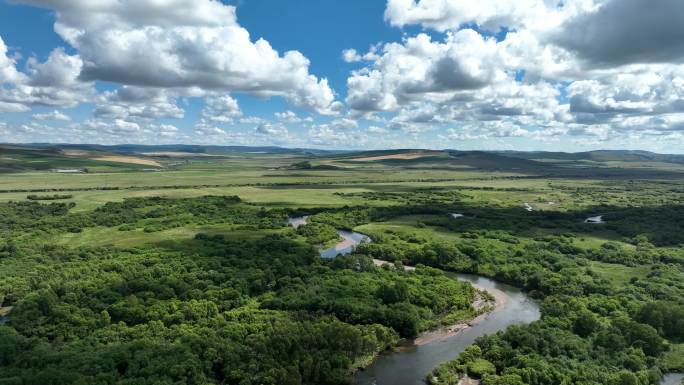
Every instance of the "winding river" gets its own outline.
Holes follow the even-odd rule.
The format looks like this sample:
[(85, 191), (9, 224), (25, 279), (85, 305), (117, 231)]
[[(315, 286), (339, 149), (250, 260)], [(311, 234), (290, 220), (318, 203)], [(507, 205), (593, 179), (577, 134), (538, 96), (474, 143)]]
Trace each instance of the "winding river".
[[(421, 385), (432, 369), (443, 363), (454, 359), (478, 337), (496, 332), (512, 325), (529, 323), (541, 318), (538, 305), (517, 288), (475, 275), (461, 274), (446, 272), (451, 278), (470, 282), (476, 288), (489, 291), (497, 298), (498, 305), (496, 309), (471, 326), (456, 333), (435, 338), (436, 333), (428, 333), (420, 337), (427, 342), (419, 344), (410, 344), (396, 351), (382, 354), (369, 366), (355, 375), (355, 384), (360, 385)], [(343, 240), (333, 247), (319, 252), (323, 258), (333, 258), (339, 254), (350, 254), (361, 242), (371, 242), (370, 238), (363, 234), (340, 230), (339, 234)], [(289, 218), (288, 223), (296, 228), (307, 223), (307, 217)]]
[(679, 385), (681, 384), (683, 379), (684, 379), (684, 373), (668, 373), (670, 374), (665, 374), (663, 380), (661, 381), (661, 385)]
[(356, 373), (355, 383), (359, 385), (421, 385), (428, 374), (437, 366), (445, 362), (455, 359), (465, 348), (473, 343), (476, 338), (486, 334), (493, 334), (512, 325), (529, 323), (539, 319), (540, 314), (538, 305), (517, 288), (496, 282), (490, 279), (474, 275), (446, 273), (449, 277), (470, 282), (477, 288), (493, 292), (499, 296), (503, 295), (503, 304), (474, 325), (455, 334), (426, 344), (412, 345), (398, 352), (393, 352), (380, 355), (366, 370)]
[[(330, 248), (319, 250), (321, 257), (326, 258), (333, 258), (339, 255), (344, 255), (352, 253), (357, 246), (362, 243), (371, 241), (369, 237), (363, 234), (351, 231), (342, 230), (338, 230), (338, 233), (342, 240)], [(303, 216), (288, 218), (287, 224), (295, 228), (295, 229), (308, 223), (308, 216)]]
[(340, 254), (343, 255), (350, 254), (359, 244), (363, 243), (370, 242), (370, 238), (363, 234), (351, 231), (339, 230), (338, 233), (343, 240), (338, 243), (334, 246), (328, 249), (320, 250), (319, 252), (322, 258), (333, 258)]

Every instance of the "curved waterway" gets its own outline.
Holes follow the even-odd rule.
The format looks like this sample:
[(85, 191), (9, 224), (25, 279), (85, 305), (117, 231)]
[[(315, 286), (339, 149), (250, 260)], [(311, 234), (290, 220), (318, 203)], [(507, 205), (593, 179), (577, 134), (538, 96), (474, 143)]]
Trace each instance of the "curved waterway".
[(540, 312), (537, 303), (528, 297), (518, 289), (509, 285), (502, 284), (487, 278), (474, 275), (450, 273), (445, 273), (451, 278), (470, 282), (478, 289), (488, 290), (502, 299), (502, 304), (484, 318), (470, 327), (445, 338), (440, 338), (426, 344), (412, 345), (399, 351), (382, 354), (369, 367), (355, 375), (355, 383), (359, 385), (423, 385), (426, 377), (436, 366), (454, 359), (468, 346), (472, 344), (476, 338), (488, 334), (493, 334), (512, 325), (529, 323), (540, 319)]
[(684, 373), (669, 373), (664, 375), (663, 379), (660, 384), (663, 385), (679, 385), (681, 384), (683, 379), (684, 379)]
[[(371, 239), (367, 236), (363, 234), (351, 231), (342, 230), (338, 230), (338, 233), (342, 240), (335, 245), (327, 249), (319, 250), (320, 256), (324, 258), (333, 258), (339, 255), (346, 255), (352, 253), (357, 246), (362, 243), (371, 242)], [(308, 224), (308, 216), (302, 216), (300, 217), (294, 217), (288, 218), (287, 224), (295, 228)]]
[[(397, 351), (382, 354), (369, 366), (355, 375), (355, 384), (360, 385), (417, 385), (424, 384), (424, 379), (436, 366), (454, 359), (478, 337), (488, 334), (493, 334), (512, 325), (530, 323), (540, 318), (539, 306), (520, 290), (512, 286), (499, 283), (490, 279), (474, 275), (446, 272), (449, 278), (470, 282), (475, 288), (488, 291), (497, 298), (497, 305), (495, 310), (480, 318), (469, 327), (455, 333), (445, 334), (438, 332), (426, 333), (418, 338), (424, 342), (417, 344), (413, 343), (403, 347)], [(320, 251), (320, 255), (325, 258), (333, 258), (340, 254), (350, 254), (361, 242), (372, 242), (365, 234), (340, 230), (339, 234), (344, 239), (332, 248)], [(288, 219), (289, 224), (295, 227), (308, 223), (306, 216)]]
[(338, 230), (338, 233), (343, 240), (331, 248), (318, 251), (322, 258), (334, 258), (338, 255), (346, 255), (352, 253), (359, 244), (370, 242), (370, 238), (363, 234), (351, 231)]

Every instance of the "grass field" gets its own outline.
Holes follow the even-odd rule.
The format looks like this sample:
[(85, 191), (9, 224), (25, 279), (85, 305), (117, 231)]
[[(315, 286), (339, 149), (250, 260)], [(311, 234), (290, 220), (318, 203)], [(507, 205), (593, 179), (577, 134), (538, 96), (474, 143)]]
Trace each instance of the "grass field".
[(148, 244), (167, 244), (171, 242), (186, 242), (191, 240), (199, 233), (214, 235), (220, 234), (229, 237), (246, 240), (258, 238), (270, 232), (256, 232), (252, 230), (241, 230), (238, 226), (223, 224), (192, 227), (182, 227), (154, 232), (146, 232), (141, 229), (126, 231), (120, 231), (116, 228), (99, 227), (87, 229), (80, 233), (72, 234), (63, 234), (54, 243), (74, 248), (89, 246), (112, 246), (125, 248), (140, 246)]
[[(160, 196), (175, 197), (196, 197), (206, 195), (237, 195), (248, 202), (278, 207), (335, 207), (360, 204), (381, 205), (393, 204), (380, 200), (368, 201), (353, 195), (366, 192), (407, 192), (430, 188), (459, 191), (470, 203), (506, 207), (521, 207), (526, 203), (539, 211), (563, 211), (586, 208), (598, 205), (656, 204), (681, 198), (677, 181), (656, 179), (640, 182), (640, 194), (633, 196), (628, 195), (631, 181), (620, 178), (540, 178), (536, 172), (527, 174), (498, 171), (466, 169), (462, 170), (421, 168), (407, 168), (370, 162), (358, 162), (353, 168), (340, 170), (295, 170), (286, 168), (302, 157), (251, 156), (234, 156), (227, 158), (192, 160), (174, 157), (181, 164), (173, 170), (150, 172), (99, 172), (79, 174), (60, 174), (52, 172), (20, 172), (0, 174), (0, 201), (22, 201), (33, 191), (68, 191), (73, 197), (68, 201), (76, 203), (75, 211), (91, 210), (107, 202), (134, 197)], [(653, 188), (653, 196), (645, 201), (643, 192)], [(584, 197), (587, 192), (593, 196), (590, 201)], [(317, 162), (326, 162), (325, 159), (313, 158)]]
[(668, 369), (681, 371), (684, 366), (684, 344), (672, 344), (669, 351), (665, 353), (663, 357), (660, 359), (660, 363), (661, 367)]
[[(143, 149), (118, 148), (36, 149), (14, 148), (7, 154), (0, 145), (0, 262), (0, 309), (3, 322), (42, 343), (40, 353), (80, 344), (73, 336), (99, 329), (109, 337), (123, 330), (150, 330), (147, 339), (165, 349), (171, 338), (207, 342), (206, 333), (221, 324), (242, 336), (216, 340), (221, 350), (227, 341), (248, 349), (264, 331), (249, 328), (279, 328), (275, 313), (297, 323), (310, 319), (349, 323), (351, 333), (336, 333), (340, 325), (328, 328), (335, 336), (355, 336), (367, 322), (399, 328), (408, 325), (436, 326), (449, 313), (464, 321), (471, 308), (441, 305), (456, 299), (446, 287), (405, 286), (399, 281), (442, 274), (432, 269), (375, 269), (372, 258), (478, 275), (515, 286), (544, 305), (539, 327), (522, 327), (511, 335), (497, 334), (499, 342), (512, 337), (516, 342), (506, 342), (519, 362), (539, 362), (563, 383), (572, 383), (566, 369), (570, 366), (590, 383), (612, 383), (627, 370), (657, 366), (664, 370), (684, 370), (684, 346), (675, 331), (634, 328), (647, 336), (619, 347), (611, 341), (626, 341), (634, 336), (620, 334), (643, 306), (659, 300), (682, 307), (684, 165), (678, 157), (654, 157), (653, 162), (630, 154), (542, 154), (399, 150), (352, 153), (316, 153), (300, 150), (226, 151), (179, 148)], [(357, 255), (331, 260), (318, 259), (316, 251), (340, 241), (338, 229), (351, 229), (369, 236), (374, 242), (358, 246)], [(505, 362), (489, 363), (504, 349), (499, 346), (472, 361), (468, 370), (510, 369)], [(654, 333), (670, 340), (671, 350), (645, 357), (638, 347), (655, 342)], [(374, 354), (396, 343), (396, 337), (385, 335), (386, 344), (372, 347), (353, 364), (369, 363)], [(309, 224), (296, 230), (285, 224), (288, 216), (309, 215)], [(550, 354), (527, 344), (537, 341), (564, 348)], [(171, 333), (194, 330), (183, 337), (158, 337), (160, 327)], [(68, 166), (88, 169), (79, 173), (57, 173), (55, 169)], [(604, 215), (605, 224), (585, 224), (586, 217)], [(310, 332), (295, 328), (285, 332), (286, 340)], [(235, 365), (246, 358), (226, 354), (226, 366)], [(415, 303), (434, 305), (438, 312), (414, 309)], [(214, 365), (203, 356), (195, 360), (208, 369)], [(281, 345), (277, 342), (264, 342), (262, 352)], [(374, 274), (388, 279), (384, 284), (372, 283)], [(52, 341), (54, 330), (68, 331)], [(121, 334), (122, 338), (136, 342), (137, 337)], [(306, 339), (304, 351), (314, 353)], [(121, 368), (105, 364), (114, 373)], [(83, 358), (94, 355), (83, 349)], [(284, 360), (280, 353), (274, 367)]]
[(650, 270), (650, 266), (644, 266), (632, 267), (616, 264), (612, 264), (594, 261), (590, 262), (590, 268), (600, 276), (618, 285), (623, 285), (633, 278), (643, 279), (647, 277), (647, 275)]
[[(235, 194), (250, 202), (286, 206), (329, 206), (359, 204), (358, 200), (340, 197), (338, 193), (398, 191), (426, 188), (456, 189), (466, 195), (471, 202), (507, 206), (521, 206), (527, 202), (536, 210), (565, 210), (597, 204), (638, 203), (625, 195), (630, 181), (619, 170), (630, 169), (629, 178), (646, 178), (649, 182), (640, 184), (641, 190), (653, 184), (662, 201), (675, 199), (672, 193), (662, 195), (663, 185), (675, 190), (681, 187), (672, 177), (672, 172), (684, 172), (684, 165), (659, 162), (592, 161), (594, 171), (582, 164), (582, 178), (564, 175), (568, 170), (565, 160), (550, 160), (545, 163), (520, 163), (518, 159), (508, 159), (519, 166), (517, 170), (506, 170), (490, 166), (503, 158), (494, 154), (490, 160), (485, 153), (466, 154), (471, 161), (467, 166), (452, 167), (453, 161), (463, 159), (463, 153), (451, 158), (443, 152), (425, 159), (416, 155), (433, 154), (413, 151), (381, 151), (347, 155), (313, 156), (259, 153), (197, 154), (176, 151), (174, 156), (149, 156), (150, 151), (137, 154), (120, 154), (98, 151), (0, 148), (4, 161), (16, 172), (4, 173), (0, 179), (0, 201), (23, 200), (29, 192), (45, 190), (69, 190), (79, 210), (89, 210), (108, 201), (115, 201), (130, 197), (151, 196), (192, 197), (210, 194)], [(64, 161), (89, 167), (89, 173), (61, 174), (48, 171), (58, 167)], [(294, 169), (290, 166), (307, 159), (312, 164), (339, 164), (339, 169)], [(46, 164), (44, 171), (20, 172), (35, 163)], [(155, 162), (164, 166), (156, 171), (141, 171), (146, 165)], [(588, 201), (579, 197), (578, 191), (591, 191), (594, 199)], [(88, 158), (67, 157), (63, 154), (90, 154)], [(93, 157), (119, 160), (115, 162), (97, 162)], [(122, 160), (133, 159), (129, 164), (117, 163)], [(556, 168), (538, 168), (547, 163)], [(349, 162), (350, 159), (364, 159), (364, 162)], [(613, 170), (615, 174), (605, 174), (606, 169)]]

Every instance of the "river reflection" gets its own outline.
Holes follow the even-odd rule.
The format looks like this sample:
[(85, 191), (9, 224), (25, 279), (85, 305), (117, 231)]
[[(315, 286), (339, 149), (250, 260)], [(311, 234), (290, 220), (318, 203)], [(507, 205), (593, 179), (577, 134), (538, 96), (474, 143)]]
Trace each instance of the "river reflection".
[(663, 385), (679, 385), (681, 384), (683, 379), (684, 379), (684, 373), (670, 373), (664, 375), (663, 379), (660, 384)]
[(506, 296), (504, 305), (489, 314), (487, 318), (471, 327), (457, 334), (445, 339), (396, 352), (383, 354), (370, 366), (366, 370), (358, 372), (355, 377), (355, 383), (361, 385), (417, 385), (424, 384), (424, 380), (431, 370), (440, 364), (454, 359), (468, 346), (472, 344), (476, 338), (486, 334), (493, 334), (512, 325), (530, 323), (540, 318), (539, 308), (536, 302), (529, 298), (518, 289), (509, 285), (501, 284), (489, 279), (473, 275), (450, 273), (446, 274), (452, 278), (470, 282), (475, 286), (481, 289), (493, 289), (503, 292)]
[[(367, 236), (363, 234), (351, 231), (342, 230), (338, 230), (338, 234), (343, 239), (333, 247), (319, 251), (321, 257), (326, 258), (333, 258), (339, 255), (346, 255), (352, 253), (359, 244), (371, 242), (371, 239)], [(294, 217), (288, 218), (287, 224), (295, 228), (306, 225), (308, 222), (308, 216), (302, 216), (300, 217)]]
[(334, 246), (328, 249), (319, 251), (322, 258), (333, 258), (339, 255), (344, 255), (352, 253), (357, 246), (362, 243), (366, 243), (370, 242), (370, 238), (365, 235), (360, 233), (347, 231), (343, 230), (339, 230), (338, 233), (344, 240)]
[[(539, 319), (540, 315), (538, 304), (518, 289), (509, 285), (499, 283), (490, 279), (474, 275), (451, 273), (445, 273), (451, 278), (470, 282), (477, 288), (496, 292), (503, 297), (503, 304), (488, 315), (485, 319), (454, 335), (418, 346), (413, 345), (400, 351), (382, 354), (369, 367), (355, 375), (355, 383), (359, 385), (421, 385), (430, 371), (440, 364), (454, 359), (478, 337), (496, 332), (512, 325), (529, 323)], [(319, 252), (322, 258), (330, 258), (351, 253), (362, 242), (372, 242), (370, 238), (361, 233), (339, 230), (339, 235), (344, 239), (333, 247)], [(307, 217), (297, 217), (288, 219), (289, 224), (296, 228), (307, 223)]]

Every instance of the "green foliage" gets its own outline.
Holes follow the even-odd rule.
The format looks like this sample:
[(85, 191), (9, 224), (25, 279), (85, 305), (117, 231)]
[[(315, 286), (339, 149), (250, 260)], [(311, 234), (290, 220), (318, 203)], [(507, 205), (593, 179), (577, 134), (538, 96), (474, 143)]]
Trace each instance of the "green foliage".
[[(484, 154), (455, 155), (404, 162), (344, 163), (344, 170), (315, 158), (290, 168), (293, 158), (190, 160), (170, 172), (63, 175), (44, 173), (17, 174), (2, 180), (3, 202), (0, 206), (0, 301), (5, 324), (0, 327), (0, 383), (241, 384), (347, 384), (351, 368), (367, 364), (375, 354), (395, 344), (400, 336), (410, 337), (453, 317), (471, 315), (472, 287), (445, 278), (438, 270), (421, 266), (413, 273), (374, 268), (371, 258), (478, 274), (518, 286), (540, 301), (543, 318), (530, 325), (520, 325), (479, 339), (457, 359), (436, 369), (427, 381), (434, 384), (457, 384), (463, 374), (479, 375), (482, 385), (603, 384), (657, 384), (664, 370), (684, 370), (681, 327), (684, 292), (684, 194), (679, 171), (636, 169), (608, 165), (546, 168), (539, 162), (513, 163), (551, 173), (549, 178), (515, 169), (515, 174), (455, 170), (462, 165), (499, 167)], [(360, 246), (357, 254), (328, 261), (318, 259), (314, 246), (337, 240), (337, 230), (358, 227), (375, 241)], [(96, 237), (104, 232), (121, 240), (142, 233), (145, 240), (117, 248), (93, 246), (85, 235)], [(68, 191), (77, 204), (24, 201), (27, 193), (51, 194)], [(309, 212), (311, 224), (296, 231), (285, 227), (286, 212)], [(77, 162), (50, 152), (56, 164), (75, 167)], [(604, 214), (604, 225), (584, 224), (586, 217)], [(82, 239), (79, 243), (56, 247), (55, 239)], [(533, 202), (535, 212), (523, 211), (522, 202)], [(21, 162), (9, 160), (0, 166), (13, 168)], [(148, 197), (159, 194), (185, 198), (179, 199)], [(36, 167), (54, 168), (46, 159)]]
[(325, 223), (312, 222), (297, 229), (297, 233), (305, 237), (306, 237), (308, 243), (315, 245), (323, 245), (331, 243), (331, 241), (336, 241), (340, 238), (336, 228)]
[[(487, 368), (479, 373), (483, 384), (511, 382), (538, 385), (555, 383), (648, 384), (651, 378), (661, 378), (654, 366), (657, 358), (668, 352), (666, 338), (674, 342), (679, 341), (683, 286), (682, 271), (684, 265), (680, 250), (646, 246), (643, 239), (637, 240), (637, 248), (627, 248), (616, 242), (605, 243), (598, 249), (578, 247), (571, 235), (515, 236), (523, 233), (527, 220), (522, 209), (517, 215), (507, 211), (498, 215), (488, 214), (486, 209), (468, 209), (469, 218), (454, 222), (444, 219), (449, 210), (435, 219), (421, 221), (434, 228), (429, 233), (419, 226), (413, 228), (392, 226), (362, 227), (376, 242), (359, 247), (360, 252), (386, 260), (397, 260), (409, 265), (424, 264), (436, 267), (484, 275), (523, 288), (542, 301), (542, 319), (528, 326), (512, 327), (496, 335), (480, 338), (477, 343), (482, 355), (467, 351), (457, 360), (436, 369), (430, 381), (435, 384), (456, 384), (460, 376), (476, 368)], [(557, 214), (532, 214), (538, 226), (553, 227), (573, 226)], [(442, 230), (467, 231), (454, 238), (431, 235)], [(609, 275), (613, 266), (604, 262), (618, 263), (614, 269), (622, 274), (636, 273), (619, 279)], [(503, 223), (497, 217), (505, 216), (516, 217), (516, 222)], [(395, 208), (371, 209), (370, 217), (378, 216), (372, 211), (395, 212)], [(674, 220), (664, 219), (675, 228)], [(438, 205), (424, 211), (439, 210)], [(656, 297), (667, 302), (655, 302)]]
[(658, 361), (658, 365), (662, 370), (663, 372), (676, 371), (682, 371), (682, 368), (684, 368), (684, 344), (671, 344), (670, 349), (661, 356)]
[(69, 199), (73, 198), (73, 195), (69, 194), (63, 194), (41, 195), (31, 194), (27, 196), (28, 201), (29, 200), (33, 200), (37, 201), (44, 200), (58, 200)]
[(658, 330), (664, 336), (676, 342), (684, 342), (684, 306), (673, 302), (665, 302), (659, 301), (644, 304), (638, 311), (635, 317), (638, 321), (652, 326)]
[[(470, 312), (474, 291), (471, 286), (448, 278), (440, 273), (435, 275), (432, 269), (419, 269), (414, 273), (404, 273), (400, 275), (390, 270), (375, 268), (372, 264), (353, 257), (342, 257), (334, 261), (334, 266), (339, 266), (332, 272), (319, 270), (316, 276), (295, 281), (279, 290), (278, 295), (264, 302), (262, 306), (273, 309), (290, 310), (302, 310), (332, 314), (341, 320), (354, 324), (363, 323), (377, 323), (390, 326), (404, 337), (415, 337), (418, 332), (434, 325), (434, 317), (445, 316), (453, 312), (463, 311)], [(347, 263), (358, 266), (354, 271), (345, 268)]]
[(488, 375), (496, 374), (496, 369), (494, 365), (490, 362), (481, 358), (479, 358), (472, 361), (468, 362), (467, 367), (467, 373), (471, 376), (475, 378), (481, 378)]
[[(0, 327), (0, 365), (5, 383), (163, 383), (196, 384), (221, 383), (260, 384), (346, 384), (352, 369), (396, 343), (399, 335), (410, 337), (438, 323), (440, 318), (456, 311), (467, 315), (475, 293), (469, 285), (452, 280), (430, 267), (410, 273), (378, 268), (366, 257), (351, 256), (328, 261), (318, 257), (317, 251), (284, 225), (283, 212), (244, 205), (236, 197), (207, 197), (191, 199), (142, 198), (107, 204), (91, 212), (72, 214), (65, 204), (10, 203), (0, 207), (8, 215), (3, 219), (8, 240), (0, 245), (1, 306), (12, 306), (6, 325)], [(40, 242), (44, 235), (65, 232), (77, 219), (82, 226), (117, 226), (121, 233), (143, 226), (181, 226), (187, 223), (233, 223), (262, 236), (246, 238), (217, 234), (197, 234), (194, 239), (122, 249), (112, 248), (66, 247)], [(269, 235), (258, 228), (273, 228), (281, 231)], [(331, 229), (327, 223), (302, 228)], [(302, 233), (311, 239), (323, 232)], [(16, 227), (26, 226), (21, 233)]]
[(259, 208), (241, 203), (240, 198), (233, 196), (208, 196), (201, 199), (169, 199), (156, 197), (127, 199), (122, 202), (109, 202), (89, 213), (69, 213), (75, 203), (52, 203), (47, 205), (36, 202), (12, 202), (0, 205), (0, 234), (9, 237), (28, 235), (55, 234), (63, 232), (79, 232), (86, 228), (101, 227), (119, 227), (119, 230), (126, 231), (139, 228), (147, 232), (154, 232), (191, 225), (203, 225), (219, 223), (228, 223), (246, 226), (252, 226), (259, 229), (270, 229), (283, 227), (286, 217), (285, 213), (278, 210), (264, 211)]

